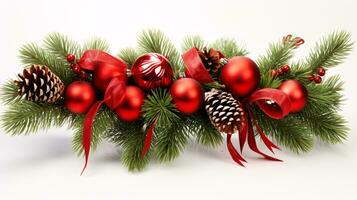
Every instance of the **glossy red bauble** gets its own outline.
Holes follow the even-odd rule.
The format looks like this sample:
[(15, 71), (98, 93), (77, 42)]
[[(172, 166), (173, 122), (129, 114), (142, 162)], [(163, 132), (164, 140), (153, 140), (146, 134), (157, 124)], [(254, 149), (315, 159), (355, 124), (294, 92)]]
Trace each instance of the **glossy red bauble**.
[(168, 60), (163, 56), (159, 54), (155, 53), (148, 53), (138, 58), (133, 65), (131, 72), (132, 72), (132, 76), (135, 82), (139, 87), (143, 89), (148, 90), (159, 87), (166, 87), (170, 85), (172, 81), (173, 73), (171, 66)]
[(172, 97), (177, 109), (181, 112), (186, 114), (190, 114), (195, 112), (199, 110), (202, 104), (203, 98), (203, 90), (200, 84), (195, 80), (191, 78), (181, 78), (173, 83), (172, 87), (171, 85), (170, 93)]
[(123, 103), (118, 106), (115, 110), (116, 113), (119, 118), (120, 119), (124, 121), (134, 121), (139, 119), (141, 114), (141, 108), (144, 102), (145, 96), (144, 92), (139, 88), (135, 86), (128, 86), (126, 89)]
[(110, 63), (100, 62), (96, 65), (96, 66), (93, 73), (93, 83), (96, 88), (103, 92), (105, 92), (106, 89), (110, 82), (114, 77), (118, 77), (124, 80), (126, 80), (126, 70), (123, 68), (116, 65)]
[(221, 82), (225, 85), (227, 90), (237, 97), (244, 97), (248, 95), (256, 89), (260, 81), (260, 73), (259, 69), (254, 61), (246, 57), (240, 56), (231, 58), (228, 62), (223, 68), (221, 72), (220, 78)]
[(291, 108), (290, 112), (297, 112), (301, 111), (304, 107), (307, 101), (307, 91), (305, 87), (300, 83), (296, 80), (286, 80), (280, 85), (278, 89), (282, 91), (286, 94), (287, 94), (291, 102)]
[(66, 88), (65, 97), (65, 104), (66, 108), (72, 112), (77, 114), (81, 114), (86, 113), (95, 100), (95, 91), (93, 87), (90, 83), (83, 81), (77, 81), (72, 83)]

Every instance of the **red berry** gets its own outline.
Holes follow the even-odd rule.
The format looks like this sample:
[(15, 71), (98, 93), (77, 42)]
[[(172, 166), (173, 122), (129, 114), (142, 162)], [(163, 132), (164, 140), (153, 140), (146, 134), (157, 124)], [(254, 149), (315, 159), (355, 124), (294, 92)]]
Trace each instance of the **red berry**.
[(322, 80), (321, 76), (318, 76), (318, 75), (314, 77), (314, 82), (318, 84), (322, 82)]
[(283, 68), (280, 68), (276, 71), (278, 72), (278, 76), (285, 74), (284, 73), (282, 69)]
[(68, 54), (67, 57), (67, 61), (69, 62), (73, 62), (75, 59), (75, 55), (73, 54)]
[(72, 69), (73, 72), (77, 74), (81, 73), (82, 70), (81, 69), (78, 65), (75, 65)]
[(326, 72), (324, 68), (321, 67), (317, 69), (317, 74), (321, 76), (324, 76)]
[(308, 77), (308, 80), (312, 82), (313, 80), (314, 82), (315, 75), (313, 73), (312, 75)]
[(290, 70), (290, 66), (289, 65), (285, 65), (281, 67), (283, 72), (286, 73), (288, 73)]
[(81, 71), (80, 73), (80, 77), (83, 79), (88, 77), (87, 73), (85, 71)]
[(77, 64), (73, 63), (71, 63), (70, 66), (71, 69), (73, 70), (76, 65), (77, 67)]
[(276, 77), (278, 74), (277, 70), (273, 69), (271, 72), (271, 76)]

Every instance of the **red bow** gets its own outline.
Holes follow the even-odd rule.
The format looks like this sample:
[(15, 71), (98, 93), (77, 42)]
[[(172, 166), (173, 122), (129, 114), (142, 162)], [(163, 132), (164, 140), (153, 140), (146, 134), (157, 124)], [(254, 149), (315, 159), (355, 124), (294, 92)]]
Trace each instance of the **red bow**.
[(86, 115), (83, 127), (83, 134), (82, 143), (85, 155), (85, 164), (81, 173), (82, 175), (87, 166), (91, 145), (92, 131), (92, 127), (95, 116), (100, 107), (104, 102), (110, 109), (114, 109), (117, 107), (123, 102), (124, 98), (124, 94), (126, 86), (126, 78), (125, 80), (126, 74), (127, 64), (126, 66), (125, 62), (106, 53), (102, 51), (96, 50), (87, 50), (82, 56), (78, 62), (78, 64), (81, 68), (89, 71), (93, 71), (97, 67), (99, 63), (105, 63), (113, 65), (121, 69), (122, 73), (125, 73), (125, 76), (114, 77), (110, 82), (106, 89), (103, 100), (100, 100), (94, 103)]
[[(283, 92), (277, 89), (269, 88), (265, 88), (263, 89), (258, 89), (252, 93), (249, 97), (243, 99), (243, 106), (246, 113), (245, 119), (241, 129), (239, 132), (239, 137), (240, 151), (242, 152), (246, 140), (248, 140), (248, 146), (255, 152), (263, 156), (265, 159), (277, 161), (282, 161), (264, 153), (258, 149), (253, 128), (255, 127), (265, 146), (273, 153), (273, 149), (281, 149), (271, 141), (270, 141), (259, 125), (254, 115), (250, 104), (255, 103), (265, 114), (274, 119), (281, 119), (290, 113), (291, 103), (289, 97)], [(198, 48), (192, 48), (185, 53), (182, 57), (187, 70), (185, 75), (193, 78), (202, 83), (210, 83), (214, 81), (204, 66), (198, 53)], [(240, 165), (244, 166), (242, 162), (246, 162), (233, 145), (231, 140), (232, 134), (227, 134), (227, 147), (232, 159)], [(267, 100), (274, 101), (274, 106), (267, 104)]]

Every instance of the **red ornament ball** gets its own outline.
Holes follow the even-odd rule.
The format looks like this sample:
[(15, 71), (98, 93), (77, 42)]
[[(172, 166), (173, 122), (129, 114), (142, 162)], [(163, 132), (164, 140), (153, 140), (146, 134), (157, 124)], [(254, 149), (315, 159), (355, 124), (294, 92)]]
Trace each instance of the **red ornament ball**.
[(113, 64), (103, 62), (99, 62), (95, 68), (93, 74), (93, 83), (96, 88), (103, 92), (105, 92), (106, 89), (110, 82), (114, 77), (118, 77), (124, 80), (126, 80), (126, 69), (124, 69)]
[(75, 55), (73, 54), (68, 54), (66, 58), (68, 62), (70, 62), (71, 63), (75, 61)]
[(72, 112), (77, 114), (81, 114), (86, 113), (95, 100), (95, 91), (93, 87), (90, 83), (83, 81), (78, 81), (71, 83), (67, 88), (65, 94), (65, 104), (66, 108)]
[(304, 107), (307, 101), (307, 91), (305, 87), (296, 80), (286, 80), (280, 85), (278, 89), (282, 91), (286, 94), (287, 94), (291, 102), (292, 107), (291, 108), (290, 112), (297, 112), (301, 111)]
[(177, 109), (181, 112), (187, 114), (191, 114), (199, 110), (202, 104), (203, 100), (203, 90), (200, 84), (195, 79), (189, 78), (181, 78), (174, 82), (172, 86), (171, 85), (170, 93), (172, 97)]
[(315, 75), (313, 81), (318, 84), (322, 82), (322, 80), (321, 76), (316, 75), (316, 77)]
[(226, 86), (227, 90), (237, 97), (244, 97), (248, 95), (256, 89), (260, 81), (260, 73), (259, 69), (254, 61), (249, 58), (241, 56), (231, 58), (228, 62), (223, 68), (221, 72), (220, 79), (222, 83)]
[(320, 76), (324, 76), (326, 72), (324, 68), (321, 67), (317, 69), (317, 74)]
[(124, 100), (122, 104), (118, 106), (115, 110), (116, 113), (119, 118), (120, 119), (124, 121), (134, 121), (139, 119), (141, 114), (141, 108), (144, 102), (145, 96), (144, 92), (139, 88), (135, 86), (129, 86), (126, 88)]
[(148, 90), (159, 87), (167, 87), (171, 84), (173, 75), (173, 71), (169, 62), (165, 57), (159, 54), (155, 53), (149, 53), (144, 55), (143, 55), (137, 59), (133, 65), (131, 72), (132, 72), (132, 76), (136, 84), (143, 89)]

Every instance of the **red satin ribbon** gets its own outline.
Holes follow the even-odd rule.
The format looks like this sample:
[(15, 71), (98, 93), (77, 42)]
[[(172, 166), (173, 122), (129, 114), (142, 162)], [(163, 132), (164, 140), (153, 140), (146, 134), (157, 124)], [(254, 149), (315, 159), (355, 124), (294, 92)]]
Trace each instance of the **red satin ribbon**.
[[(92, 105), (87, 114), (84, 121), (83, 128), (82, 145), (84, 150), (85, 156), (85, 164), (81, 173), (81, 176), (87, 167), (89, 155), (91, 147), (92, 129), (94, 119), (101, 105), (104, 103), (111, 109), (114, 109), (122, 103), (124, 99), (124, 94), (126, 86), (126, 80), (122, 78), (123, 76), (113, 77), (106, 89), (103, 100), (98, 101)], [(78, 62), (79, 66), (84, 69), (89, 70), (94, 70), (98, 63), (102, 62), (106, 62), (114, 65), (121, 68), (125, 67), (124, 72), (126, 71), (126, 64), (122, 61), (104, 52), (96, 50), (87, 50), (83, 55)]]
[(193, 78), (201, 83), (209, 83), (214, 82), (214, 81), (206, 69), (200, 58), (197, 48), (192, 48), (182, 55), (183, 61), (186, 67), (186, 76), (189, 77)]
[(141, 159), (143, 159), (146, 155), (148, 151), (150, 148), (154, 132), (155, 125), (157, 120), (157, 118), (155, 118), (155, 120), (151, 123), (147, 132), (147, 133), (144, 143), (143, 148), (141, 154)]
[[(281, 149), (271, 141), (270, 141), (257, 122), (249, 104), (254, 103), (268, 116), (274, 119), (281, 119), (289, 114), (291, 107), (291, 103), (289, 97), (283, 92), (277, 89), (267, 88), (263, 89), (259, 89), (255, 91), (248, 97), (244, 101), (245, 111), (247, 115), (239, 134), (239, 139), (240, 151), (242, 152), (246, 140), (248, 140), (248, 146), (255, 152), (263, 156), (265, 159), (277, 161), (282, 161), (264, 153), (258, 149), (256, 142), (254, 131), (254, 126), (266, 147), (273, 153), (273, 149)], [(182, 58), (186, 67), (186, 75), (193, 78), (202, 83), (210, 83), (214, 81), (205, 68), (199, 55), (197, 48), (192, 48), (183, 54)], [(231, 140), (232, 134), (227, 134), (227, 148), (233, 160), (240, 165), (244, 166), (242, 162), (246, 162), (245, 161), (232, 144)], [(274, 102), (273, 104), (268, 104), (266, 100), (270, 100)]]

